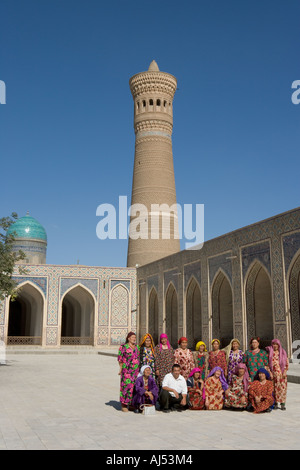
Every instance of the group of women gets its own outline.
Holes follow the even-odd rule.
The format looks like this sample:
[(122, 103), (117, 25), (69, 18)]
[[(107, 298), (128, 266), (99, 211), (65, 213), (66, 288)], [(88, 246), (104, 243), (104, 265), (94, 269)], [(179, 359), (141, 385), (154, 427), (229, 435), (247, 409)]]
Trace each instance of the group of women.
[(269, 412), (274, 409), (286, 410), (288, 357), (279, 340), (275, 338), (265, 350), (260, 348), (260, 339), (256, 337), (251, 339), (249, 349), (243, 353), (239, 339), (233, 339), (227, 347), (220, 349), (220, 342), (217, 338), (212, 341), (212, 348), (209, 352), (204, 341), (198, 341), (194, 352), (188, 348), (188, 340), (184, 336), (178, 340), (178, 348), (174, 350), (170, 344), (166, 334), (161, 334), (159, 344), (155, 346), (151, 334), (147, 333), (142, 339), (140, 344), (136, 345), (136, 335), (133, 331), (127, 335), (126, 342), (119, 348), (118, 359), (120, 367), (119, 375), (121, 376), (120, 399), (123, 411), (133, 410), (138, 413), (142, 405), (155, 405), (158, 399), (163, 380), (166, 374), (171, 373), (173, 364), (178, 364), (181, 369), (181, 375), (186, 379), (188, 390), (188, 408), (194, 410), (209, 410), (234, 409), (253, 411), (254, 413)]

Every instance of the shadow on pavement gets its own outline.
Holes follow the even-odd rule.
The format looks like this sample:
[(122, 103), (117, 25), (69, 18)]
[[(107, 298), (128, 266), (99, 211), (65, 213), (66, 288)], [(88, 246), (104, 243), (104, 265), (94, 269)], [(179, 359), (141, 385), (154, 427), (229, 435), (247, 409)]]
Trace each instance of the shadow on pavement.
[(110, 401), (106, 403), (105, 404), (105, 405), (114, 407), (115, 409), (120, 411), (121, 409), (121, 403), (117, 401), (113, 400)]

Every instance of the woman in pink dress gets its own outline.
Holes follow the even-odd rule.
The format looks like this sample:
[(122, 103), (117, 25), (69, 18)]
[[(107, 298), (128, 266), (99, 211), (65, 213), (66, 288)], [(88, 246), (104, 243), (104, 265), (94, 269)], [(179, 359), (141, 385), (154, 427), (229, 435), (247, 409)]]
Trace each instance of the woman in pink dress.
[(272, 339), (271, 346), (265, 348), (268, 352), (269, 364), (268, 370), (270, 371), (271, 378), (273, 382), (275, 403), (274, 409), (278, 409), (280, 404), (281, 410), (287, 410), (285, 405), (286, 401), (287, 389), (287, 372), (289, 364), (286, 351), (282, 347), (280, 340), (276, 339)]

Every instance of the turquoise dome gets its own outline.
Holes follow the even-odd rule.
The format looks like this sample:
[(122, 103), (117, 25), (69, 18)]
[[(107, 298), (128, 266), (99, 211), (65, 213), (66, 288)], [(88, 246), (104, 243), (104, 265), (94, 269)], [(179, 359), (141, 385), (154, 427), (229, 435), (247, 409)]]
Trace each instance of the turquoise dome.
[(47, 241), (47, 235), (45, 230), (41, 224), (34, 218), (27, 214), (27, 215), (18, 219), (11, 225), (7, 231), (7, 235), (9, 234), (13, 234), (15, 238), (37, 239), (40, 240)]

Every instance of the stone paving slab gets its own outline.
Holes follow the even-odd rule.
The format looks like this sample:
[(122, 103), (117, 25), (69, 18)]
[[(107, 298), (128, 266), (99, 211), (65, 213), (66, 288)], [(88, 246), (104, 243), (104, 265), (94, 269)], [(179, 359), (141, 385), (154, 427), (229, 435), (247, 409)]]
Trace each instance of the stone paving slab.
[(280, 409), (269, 414), (255, 415), (247, 412), (229, 411), (187, 411), (180, 413), (165, 414), (158, 412), (152, 417), (120, 412), (118, 364), (115, 357), (94, 354), (16, 355), (7, 355), (7, 365), (0, 367), (0, 450), (90, 450), (154, 450), (245, 449), (300, 449), (299, 435), (300, 429), (300, 385), (289, 382), (288, 389), (287, 410), (283, 413)]

